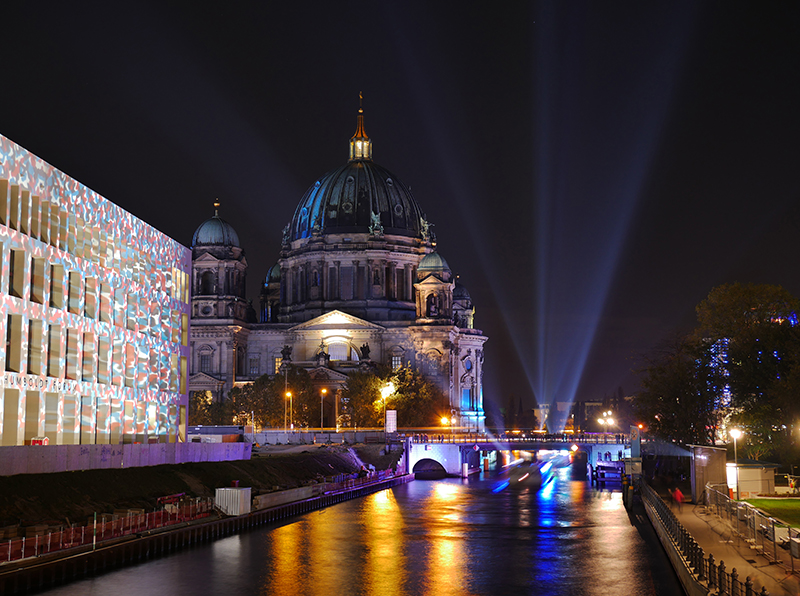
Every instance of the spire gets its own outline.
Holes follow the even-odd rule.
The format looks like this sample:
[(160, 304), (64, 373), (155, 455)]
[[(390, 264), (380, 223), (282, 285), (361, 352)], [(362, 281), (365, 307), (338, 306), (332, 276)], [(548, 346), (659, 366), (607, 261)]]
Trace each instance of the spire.
[(364, 130), (363, 115), (363, 97), (360, 91), (359, 96), (359, 108), (357, 120), (357, 129), (354, 135), (350, 140), (350, 152), (349, 161), (364, 160), (372, 160), (372, 142), (366, 134)]
[(218, 197), (214, 202), (213, 204), (215, 209), (214, 217), (218, 217), (218, 210), (220, 206), (220, 203)]

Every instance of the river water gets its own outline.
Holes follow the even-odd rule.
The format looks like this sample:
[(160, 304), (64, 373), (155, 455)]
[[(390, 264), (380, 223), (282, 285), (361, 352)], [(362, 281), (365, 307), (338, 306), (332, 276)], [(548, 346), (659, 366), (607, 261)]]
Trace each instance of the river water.
[(523, 595), (682, 595), (681, 587), (646, 517), (626, 512), (619, 490), (598, 490), (585, 481), (570, 480), (568, 469), (560, 469), (543, 488), (504, 489), (497, 492), (498, 479), (480, 477), (413, 482), (301, 516), (282, 525), (245, 532), (157, 559), (49, 590), (48, 595), (135, 595), (166, 594), (172, 596), (224, 595), (305, 596), (363, 595), (368, 596)]

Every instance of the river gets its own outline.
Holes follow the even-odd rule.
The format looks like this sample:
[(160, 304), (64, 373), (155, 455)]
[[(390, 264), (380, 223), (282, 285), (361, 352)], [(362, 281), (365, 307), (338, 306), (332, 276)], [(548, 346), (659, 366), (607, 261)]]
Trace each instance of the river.
[(273, 596), (330, 596), (337, 595), (396, 596), (496, 595), (517, 594), (578, 596), (582, 595), (659, 596), (684, 594), (647, 518), (640, 514), (629, 515), (623, 505), (620, 490), (598, 490), (585, 481), (570, 480), (568, 469), (560, 469), (543, 488), (506, 489), (496, 492), (498, 479), (480, 477), (413, 482), (301, 516), (282, 525), (253, 530), (157, 559), (49, 590), (50, 595), (151, 595), (189, 596), (239, 594)]

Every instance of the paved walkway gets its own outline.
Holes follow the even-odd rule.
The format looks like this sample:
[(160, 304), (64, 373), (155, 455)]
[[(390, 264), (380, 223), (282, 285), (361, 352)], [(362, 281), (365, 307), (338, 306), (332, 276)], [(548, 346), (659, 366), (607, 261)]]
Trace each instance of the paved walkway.
[[(772, 564), (755, 550), (743, 539), (733, 534), (730, 527), (714, 513), (703, 506), (690, 504), (684, 504), (680, 512), (673, 507), (673, 511), (679, 520), (703, 549), (706, 556), (713, 554), (716, 562), (723, 561), (728, 571), (735, 568), (742, 583), (748, 575), (753, 582), (756, 593), (760, 593), (762, 586), (766, 587), (771, 596), (789, 595), (800, 596), (800, 576), (796, 572), (793, 576), (790, 569), (778, 564)], [(800, 561), (796, 561), (796, 570), (800, 570)]]

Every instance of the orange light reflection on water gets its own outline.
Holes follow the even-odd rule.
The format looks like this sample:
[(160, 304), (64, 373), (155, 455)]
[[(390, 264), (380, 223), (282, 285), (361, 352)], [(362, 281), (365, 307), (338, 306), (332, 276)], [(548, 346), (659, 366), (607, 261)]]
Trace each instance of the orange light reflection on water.
[(374, 596), (405, 595), (404, 581), (405, 575), (405, 556), (403, 549), (405, 538), (403, 534), (404, 525), (392, 490), (384, 490), (364, 498), (363, 505), (359, 512), (359, 525), (366, 537), (367, 550), (364, 556), (364, 564), (362, 579), (368, 595)]
[(424, 593), (430, 596), (459, 595), (468, 594), (467, 588), (470, 574), (463, 546), (465, 530), (462, 524), (462, 516), (460, 503), (464, 486), (451, 482), (438, 483), (431, 492), (424, 509), (431, 511), (446, 511), (439, 518), (430, 520), (426, 537), (430, 545), (428, 559), (422, 584), (425, 589)]
[(302, 546), (304, 541), (302, 537), (301, 524), (297, 523), (291, 523), (273, 530), (270, 535), (271, 541), (269, 579), (261, 589), (262, 594), (274, 596), (294, 595), (298, 594), (297, 586), (299, 578), (296, 571), (303, 552)]

